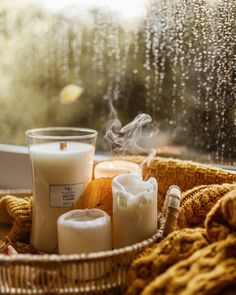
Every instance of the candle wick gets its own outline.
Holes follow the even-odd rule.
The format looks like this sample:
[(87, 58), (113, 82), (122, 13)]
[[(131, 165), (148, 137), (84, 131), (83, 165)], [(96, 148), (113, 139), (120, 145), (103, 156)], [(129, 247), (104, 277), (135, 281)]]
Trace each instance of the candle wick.
[(60, 142), (60, 150), (66, 150), (67, 148), (67, 142)]

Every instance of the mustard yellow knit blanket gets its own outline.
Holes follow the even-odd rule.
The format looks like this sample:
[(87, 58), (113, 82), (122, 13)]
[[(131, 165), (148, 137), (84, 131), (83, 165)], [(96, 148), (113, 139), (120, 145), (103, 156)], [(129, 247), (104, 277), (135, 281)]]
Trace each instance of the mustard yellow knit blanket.
[(189, 295), (200, 294), (204, 295), (215, 294), (236, 294), (236, 219), (235, 215), (236, 209), (236, 188), (225, 194), (222, 198), (218, 200), (211, 209), (205, 220), (205, 228), (186, 228), (173, 232), (158, 244), (144, 252), (141, 257), (134, 261), (130, 269), (129, 280), (126, 294), (137, 294), (148, 295), (153, 294), (160, 295), (164, 294), (173, 295)]
[(30, 233), (32, 217), (32, 197), (21, 198), (10, 195), (7, 195), (0, 198), (0, 224), (7, 225), (11, 225), (11, 230), (1, 239), (4, 241), (9, 241), (13, 242), (20, 241), (27, 241)]

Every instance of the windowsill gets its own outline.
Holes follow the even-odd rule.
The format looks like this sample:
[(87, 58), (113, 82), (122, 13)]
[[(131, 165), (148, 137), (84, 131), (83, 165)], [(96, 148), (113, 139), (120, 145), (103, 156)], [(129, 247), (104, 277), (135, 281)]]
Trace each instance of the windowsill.
[(27, 147), (22, 146), (8, 145), (4, 144), (0, 144), (0, 189), (32, 189), (32, 180), (30, 162), (27, 150)]
[(12, 153), (23, 154), (27, 154), (28, 152), (28, 150), (26, 146), (13, 145), (7, 144), (0, 144), (0, 152), (7, 153)]
[[(32, 189), (32, 183), (31, 166), (28, 152), (28, 148), (25, 146), (10, 145), (4, 144), (0, 144), (0, 189)], [(99, 155), (95, 155), (95, 161), (100, 161), (109, 159), (108, 156)]]
[[(0, 144), (0, 189), (32, 189), (32, 181), (31, 168), (30, 161), (28, 153), (28, 148), (25, 146), (10, 145), (4, 144)], [(95, 155), (95, 161), (101, 161), (109, 159), (109, 156)], [(227, 170), (231, 170), (236, 171), (236, 167), (232, 166), (222, 165), (214, 165)]]

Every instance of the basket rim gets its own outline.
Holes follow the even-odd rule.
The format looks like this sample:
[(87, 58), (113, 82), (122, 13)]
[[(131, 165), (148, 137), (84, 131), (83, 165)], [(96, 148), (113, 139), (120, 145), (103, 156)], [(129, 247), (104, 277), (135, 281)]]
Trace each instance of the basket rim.
[(92, 252), (87, 254), (86, 253), (76, 254), (62, 254), (64, 255), (56, 254), (17, 254), (9, 255), (0, 254), (0, 263), (7, 262), (19, 262), (24, 263), (24, 262), (28, 264), (29, 261), (46, 263), (47, 262), (75, 262), (80, 261), (87, 262), (91, 261), (95, 259), (100, 260), (117, 256), (130, 253), (134, 251), (137, 251), (147, 247), (157, 241), (157, 240), (162, 238), (164, 223), (161, 219), (161, 225), (159, 229), (149, 238), (141, 242), (128, 246), (121, 248), (111, 250), (107, 251)]

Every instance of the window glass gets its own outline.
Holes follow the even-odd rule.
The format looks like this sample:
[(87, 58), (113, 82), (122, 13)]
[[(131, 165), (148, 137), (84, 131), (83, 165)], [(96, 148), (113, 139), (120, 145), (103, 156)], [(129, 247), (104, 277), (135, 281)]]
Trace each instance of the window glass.
[(236, 0), (177, 0), (173, 1), (157, 0), (122, 0), (117, 1), (105, 0), (20, 0), (16, 1), (0, 0), (0, 143), (25, 144), (24, 131), (30, 128), (49, 126), (75, 126), (95, 128), (100, 132), (97, 147), (97, 153), (105, 153), (109, 151), (110, 145), (103, 139), (109, 121), (117, 116), (123, 126), (132, 120), (136, 115), (142, 113), (150, 114), (160, 130), (155, 137), (142, 136), (141, 141), (157, 148), (159, 154), (203, 161), (236, 165), (236, 49), (235, 36)]

